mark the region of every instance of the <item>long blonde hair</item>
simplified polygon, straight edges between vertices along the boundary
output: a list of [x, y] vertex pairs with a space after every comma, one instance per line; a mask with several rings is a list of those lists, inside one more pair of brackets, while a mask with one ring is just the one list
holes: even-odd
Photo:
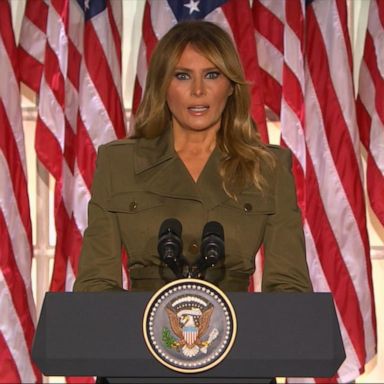
[[236, 195], [245, 187], [254, 184], [258, 190], [263, 190], [267, 183], [262, 172], [263, 167], [274, 168], [275, 160], [272, 154], [261, 141], [255, 125], [250, 115], [250, 93], [239, 57], [230, 37], [227, 33], [214, 23], [203, 21], [189, 21], [177, 24], [163, 36], [157, 45], [152, 55], [148, 70], [144, 95], [136, 115], [134, 137], [141, 137], [152, 138], [160, 135], [171, 126], [172, 117], [166, 102], [166, 93], [176, 66], [185, 48], [188, 44], [192, 46], [216, 66], [230, 81], [233, 87], [233, 93], [228, 99], [222, 117], [221, 126], [217, 136], [217, 143], [223, 154], [219, 171], [223, 181], [223, 188], [229, 196], [236, 199]]

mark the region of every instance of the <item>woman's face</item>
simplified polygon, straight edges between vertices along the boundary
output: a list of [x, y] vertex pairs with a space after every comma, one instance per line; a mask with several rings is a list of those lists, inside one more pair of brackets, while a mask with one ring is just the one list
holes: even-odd
[[173, 128], [191, 131], [200, 131], [213, 130], [217, 132], [220, 127], [222, 113], [225, 107], [228, 97], [232, 94], [233, 88], [228, 78], [222, 74], [219, 70], [213, 63], [203, 56], [190, 45], [187, 45], [182, 54], [179, 61], [176, 66], [169, 86], [167, 92], [167, 103], [172, 115]]

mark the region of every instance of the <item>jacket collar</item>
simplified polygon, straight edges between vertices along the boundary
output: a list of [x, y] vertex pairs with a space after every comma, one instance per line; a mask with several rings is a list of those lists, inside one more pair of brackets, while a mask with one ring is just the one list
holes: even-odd
[[160, 136], [153, 139], [148, 139], [142, 138], [138, 140], [137, 145], [135, 149], [134, 160], [135, 173], [139, 174], [177, 156], [173, 144], [173, 136], [170, 128]]
[[[153, 139], [140, 139], [137, 144], [134, 157], [135, 174], [147, 180], [146, 189], [150, 192], [167, 197], [196, 200], [205, 204], [208, 209], [210, 209], [229, 199], [222, 187], [221, 178], [218, 172], [218, 168], [221, 156], [221, 153], [218, 147], [215, 148], [203, 170], [197, 182], [194, 181], [182, 161], [174, 150], [173, 136], [170, 128], [163, 135]], [[151, 174], [148, 180], [145, 176]]]

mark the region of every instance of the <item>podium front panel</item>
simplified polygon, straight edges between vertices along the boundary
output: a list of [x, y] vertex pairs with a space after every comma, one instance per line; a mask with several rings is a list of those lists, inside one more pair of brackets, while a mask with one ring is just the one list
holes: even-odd
[[335, 374], [345, 357], [339, 328], [331, 295], [327, 293], [227, 293], [236, 312], [238, 329], [235, 342], [228, 356], [217, 366], [207, 371], [194, 374], [184, 374], [173, 371], [159, 363], [150, 353], [146, 346], [142, 331], [142, 323], [145, 306], [151, 297], [151, 293], [117, 292], [101, 292], [99, 293], [47, 293], [44, 302], [33, 346], [32, 356], [43, 373], [50, 376], [91, 376], [141, 378], [181, 378], [242, 379], [262, 377], [329, 377]]

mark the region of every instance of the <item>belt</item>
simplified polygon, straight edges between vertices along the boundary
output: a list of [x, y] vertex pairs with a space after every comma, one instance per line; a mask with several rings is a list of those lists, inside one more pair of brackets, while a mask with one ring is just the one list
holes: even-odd
[[[176, 280], [176, 279], [171, 269], [165, 266], [147, 266], [130, 270], [131, 288], [132, 291], [155, 291], [170, 282]], [[214, 284], [219, 288], [225, 291], [247, 291], [248, 288], [250, 275], [247, 273], [241, 271], [229, 270], [225, 268], [211, 268], [206, 271], [204, 280]]]

